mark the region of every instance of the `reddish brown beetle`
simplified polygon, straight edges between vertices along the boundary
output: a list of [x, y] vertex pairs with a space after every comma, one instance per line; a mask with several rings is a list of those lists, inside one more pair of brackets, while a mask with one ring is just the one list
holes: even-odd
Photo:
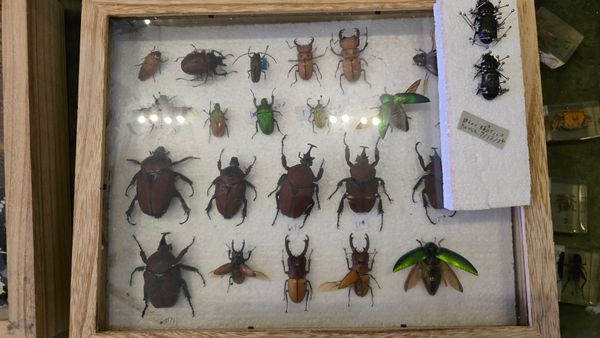
[[371, 255], [368, 251], [370, 246], [368, 234], [365, 234], [366, 245], [360, 253], [353, 243], [353, 234], [350, 234], [349, 239], [350, 246], [352, 250], [351, 257], [352, 261], [352, 265], [351, 267], [345, 247], [344, 251], [348, 268], [351, 271], [340, 281], [323, 283], [318, 289], [322, 291], [332, 291], [334, 290], [348, 288], [348, 307], [350, 307], [350, 298], [351, 290], [354, 289], [356, 295], [360, 297], [365, 297], [369, 291], [371, 294], [371, 306], [374, 306], [374, 297], [372, 288], [370, 285], [370, 279], [373, 279], [379, 288], [381, 288], [378, 282], [370, 273], [373, 267], [375, 256], [377, 253], [376, 249]]
[[297, 218], [304, 214], [305, 216], [301, 228], [303, 227], [314, 205], [313, 195], [315, 193], [318, 207], [320, 210], [320, 204], [318, 195], [319, 191], [319, 187], [315, 182], [319, 181], [323, 175], [323, 169], [324, 159], [323, 159], [316, 177], [311, 169], [314, 158], [310, 154], [312, 148], [316, 148], [315, 145], [309, 144], [309, 149], [302, 157], [299, 152], [300, 163], [288, 168], [286, 156], [283, 151], [284, 145], [284, 141], [287, 136], [285, 134], [281, 141], [282, 147], [282, 165], [287, 173], [280, 176], [276, 188], [268, 195], [269, 197], [275, 193], [277, 211], [274, 219], [272, 225], [274, 225], [280, 210], [283, 215], [293, 218]]
[[144, 81], [151, 77], [155, 78], [154, 77], [157, 70], [160, 72], [160, 67], [161, 63], [165, 62], [167, 60], [162, 60], [161, 56], [162, 56], [161, 52], [154, 47], [150, 53], [142, 59], [145, 60], [137, 66], [141, 66], [139, 70], [138, 77], [139, 81]]
[[171, 169], [174, 166], [190, 159], [200, 159], [196, 157], [189, 156], [173, 163], [169, 157], [169, 153], [164, 147], [159, 146], [145, 159], [141, 162], [134, 159], [128, 159], [126, 160], [141, 166], [140, 170], [135, 174], [126, 189], [125, 195], [127, 196], [129, 188], [136, 184], [136, 194], [126, 212], [127, 219], [130, 224], [135, 225], [131, 220], [131, 216], [136, 200], [137, 200], [141, 210], [146, 214], [158, 218], [162, 217], [168, 209], [172, 199], [175, 198], [179, 199], [185, 212], [186, 218], [181, 224], [185, 223], [189, 219], [190, 209], [181, 195], [179, 191], [175, 188], [175, 183], [178, 178], [189, 184], [192, 190], [190, 197], [194, 195], [193, 183], [190, 179], [180, 173], [176, 172]]
[[[314, 37], [311, 37], [310, 43], [303, 45], [299, 44], [295, 38], [294, 43], [297, 50], [297, 60], [290, 60], [288, 61], [297, 63], [293, 65], [288, 72], [287, 76], [289, 77], [291, 71], [296, 67], [295, 74], [295, 80], [290, 86], [294, 85], [298, 80], [298, 74], [302, 80], [310, 80], [313, 74], [314, 70], [316, 70], [315, 76], [320, 85], [319, 75], [322, 79], [322, 75], [317, 64], [313, 60], [324, 56], [327, 50], [327, 47], [323, 54], [319, 56], [313, 56], [313, 53], [316, 52], [316, 47], [313, 52], [313, 47]], [[288, 44], [290, 49], [295, 47]]]
[[212, 136], [221, 137], [226, 133], [229, 138], [229, 130], [226, 122], [227, 118], [224, 116], [228, 111], [227, 107], [223, 112], [219, 103], [215, 103], [213, 107], [212, 102], [209, 102], [209, 111], [204, 111], [209, 117], [205, 121], [204, 128], [208, 122], [210, 122], [209, 137], [209, 143]]
[[192, 312], [192, 316], [196, 316], [191, 301], [191, 297], [186, 282], [181, 275], [181, 270], [185, 270], [195, 272], [201, 276], [204, 286], [206, 286], [204, 278], [197, 268], [179, 263], [196, 240], [193, 238], [191, 243], [180, 252], [176, 258], [172, 253], [172, 245], [166, 243], [165, 236], [170, 233], [163, 233], [157, 251], [148, 257], [134, 234], [133, 237], [140, 249], [140, 256], [145, 265], [137, 267], [131, 272], [129, 284], [132, 285], [133, 274], [143, 271], [144, 283], [144, 299], [145, 305], [141, 316], [144, 317], [149, 301], [156, 308], [166, 308], [174, 306], [176, 303], [181, 289], [190, 306]]
[[246, 277], [254, 277], [261, 280], [269, 280], [269, 277], [265, 274], [261, 272], [252, 270], [249, 266], [244, 263], [249, 260], [254, 249], [248, 251], [248, 256], [246, 259], [243, 252], [245, 246], [245, 242], [244, 240], [240, 251], [235, 250], [234, 242], [232, 239], [231, 246], [228, 251], [228, 257], [230, 262], [222, 265], [210, 273], [211, 275], [218, 276], [222, 276], [230, 274], [227, 291], [228, 293], [230, 287], [234, 282], [237, 284], [241, 284], [245, 281]]
[[[429, 215], [428, 210], [429, 206], [435, 209], [444, 209], [443, 198], [442, 164], [441, 159], [435, 148], [432, 148], [434, 155], [430, 156], [430, 161], [426, 166], [422, 157], [418, 151], [418, 146], [420, 142], [415, 143], [415, 150], [418, 156], [420, 165], [426, 173], [421, 177], [413, 188], [412, 195], [413, 204], [416, 202], [414, 195], [419, 186], [424, 182], [424, 187], [421, 192], [423, 206], [427, 217], [431, 224], [436, 224]], [[457, 213], [454, 211], [447, 217], [452, 217]]]
[[[206, 83], [209, 77], [220, 76], [225, 76], [230, 73], [234, 73], [236, 71], [228, 72], [219, 68], [227, 66], [222, 62], [229, 56], [234, 56], [231, 54], [224, 55], [220, 52], [215, 50], [199, 50], [193, 45], [194, 50], [185, 56], [181, 62], [181, 68], [184, 73], [194, 76], [193, 79], [176, 78], [179, 80], [196, 81], [202, 81]], [[177, 62], [181, 57], [175, 60]]]
[[289, 247], [289, 242], [287, 234], [285, 240], [285, 247], [288, 257], [288, 270], [286, 271], [282, 249], [282, 264], [284, 272], [288, 277], [284, 285], [284, 296], [286, 303], [286, 313], [288, 312], [289, 298], [295, 303], [299, 303], [306, 298], [305, 307], [306, 312], [309, 300], [312, 299], [312, 284], [305, 278], [310, 271], [311, 258], [312, 254], [312, 248], [307, 263], [306, 255], [309, 243], [309, 237], [306, 235], [304, 247], [303, 251], [297, 256], [293, 255]]
[[245, 172], [240, 169], [239, 162], [237, 157], [232, 157], [229, 166], [223, 169], [221, 159], [224, 149], [221, 152], [217, 165], [220, 175], [212, 181], [211, 185], [207, 188], [207, 196], [211, 187], [215, 184], [215, 191], [208, 204], [205, 210], [210, 220], [210, 211], [212, 208], [212, 203], [216, 198], [217, 209], [225, 219], [230, 219], [237, 213], [243, 202], [242, 217], [242, 221], [235, 226], [238, 226], [243, 223], [246, 217], [247, 211], [246, 186], [254, 190], [255, 195], [253, 200], [256, 200], [257, 195], [255, 187], [249, 182], [244, 179], [251, 171], [256, 160], [256, 157], [251, 165], [247, 168]]
[[[341, 63], [343, 70], [343, 74], [348, 82], [353, 82], [359, 79], [361, 72], [365, 81], [371, 89], [371, 84], [366, 79], [366, 71], [362, 67], [361, 62], [364, 62], [367, 67], [368, 65], [366, 60], [360, 57], [360, 53], [362, 53], [368, 45], [368, 30], [365, 31], [365, 45], [360, 49], [358, 48], [360, 44], [360, 32], [358, 28], [354, 28], [356, 34], [348, 37], [343, 36], [344, 29], [340, 30], [338, 34], [340, 47], [342, 48], [340, 53], [335, 52], [333, 45], [333, 36], [330, 41], [330, 46], [334, 54], [343, 58], [338, 63], [335, 74], [336, 77]], [[342, 86], [342, 75], [340, 75], [340, 87], [344, 94], [344, 90]]]
[[350, 160], [350, 151], [346, 141], [346, 134], [344, 134], [345, 156], [346, 162], [350, 168], [351, 177], [344, 178], [338, 182], [336, 189], [329, 197], [329, 200], [335, 194], [345, 181], [346, 187], [346, 191], [342, 197], [338, 209], [337, 226], [339, 229], [339, 224], [340, 216], [344, 208], [344, 200], [347, 199], [350, 207], [355, 213], [363, 213], [370, 212], [374, 206], [376, 201], [379, 200], [378, 207], [378, 213], [381, 217], [380, 232], [383, 225], [383, 209], [381, 197], [378, 192], [380, 184], [390, 203], [392, 201], [385, 188], [385, 183], [382, 178], [376, 177], [376, 167], [380, 159], [379, 154], [378, 144], [381, 139], [380, 137], [375, 146], [374, 156], [375, 158], [374, 162], [370, 163], [366, 151], [367, 147], [363, 146], [362, 154], [356, 156], [356, 162], [353, 164]]

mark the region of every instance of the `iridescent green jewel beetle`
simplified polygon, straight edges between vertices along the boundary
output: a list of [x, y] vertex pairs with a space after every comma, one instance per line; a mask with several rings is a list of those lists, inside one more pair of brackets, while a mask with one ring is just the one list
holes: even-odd
[[454, 271], [450, 268], [449, 264], [477, 276], [478, 273], [475, 267], [465, 258], [455, 252], [440, 246], [443, 239], [436, 244], [432, 241], [425, 244], [418, 240], [420, 247], [409, 251], [399, 258], [394, 266], [393, 271], [397, 272], [410, 266], [414, 265], [406, 279], [404, 286], [405, 291], [412, 288], [421, 280], [422, 280], [429, 294], [433, 296], [437, 291], [442, 280], [448, 285], [460, 292], [463, 292], [463, 288]]
[[409, 128], [408, 118], [402, 104], [414, 104], [431, 102], [428, 98], [422, 95], [415, 93], [420, 83], [420, 79], [409, 87], [406, 92], [392, 95], [386, 93], [380, 96], [381, 105], [379, 108], [379, 113], [378, 117], [380, 121], [378, 128], [379, 134], [381, 138], [384, 138], [389, 128], [393, 126], [394, 127], [407, 132]]
[[258, 132], [259, 126], [262, 133], [266, 135], [272, 134], [274, 130], [274, 126], [277, 126], [278, 131], [281, 133], [278, 123], [274, 117], [274, 113], [279, 113], [281, 116], [281, 112], [273, 110], [274, 96], [273, 94], [275, 90], [274, 88], [271, 97], [271, 103], [268, 102], [267, 98], [262, 98], [259, 106], [252, 90], [251, 91], [253, 98], [253, 102], [256, 108], [256, 111], [253, 115], [257, 117], [256, 124], [256, 132], [253, 134], [252, 139]]

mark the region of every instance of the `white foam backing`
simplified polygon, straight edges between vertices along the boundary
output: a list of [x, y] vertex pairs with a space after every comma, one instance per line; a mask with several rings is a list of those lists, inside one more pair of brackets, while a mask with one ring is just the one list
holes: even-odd
[[[414, 149], [416, 141], [422, 142], [420, 150], [426, 156], [439, 146], [436, 77], [429, 80], [430, 104], [407, 108], [411, 117], [409, 132], [393, 131], [380, 143], [381, 158], [376, 174], [383, 179], [394, 202], [384, 200], [385, 224], [380, 233], [376, 207], [368, 214], [354, 214], [346, 204], [340, 228], [336, 229], [336, 213], [341, 193], [328, 200], [338, 181], [350, 174], [344, 159], [343, 133], [347, 131], [352, 161], [364, 144], [371, 161], [378, 134], [374, 128], [354, 130], [360, 116], [375, 116], [379, 96], [385, 89], [392, 93], [403, 91], [416, 80], [425, 76], [425, 69], [414, 65], [412, 59], [416, 48], [431, 49], [432, 18], [387, 20], [203, 27], [147, 27], [128, 34], [118, 30], [112, 41], [108, 169], [110, 173], [108, 227], [108, 327], [116, 329], [198, 328], [384, 327], [417, 326], [511, 325], [516, 323], [511, 221], [510, 209], [458, 213], [452, 218], [443, 217], [447, 212], [430, 211], [439, 225], [431, 226], [426, 217], [418, 195], [416, 204], [411, 201], [412, 188], [422, 174]], [[306, 313], [303, 304], [290, 304], [290, 313], [284, 314], [283, 287], [285, 279], [280, 262], [285, 236], [289, 233], [293, 251], [301, 250], [303, 237], [309, 234], [313, 268], [308, 277], [316, 290], [322, 282], [341, 279], [347, 272], [343, 251], [350, 233], [355, 233], [357, 246], [363, 246], [363, 233], [369, 233], [372, 248], [378, 251], [372, 273], [382, 286], [374, 289], [374, 307], [370, 307], [370, 297], [359, 298], [352, 291], [351, 308], [347, 307], [347, 290], [328, 293], [316, 292]], [[314, 171], [325, 157], [324, 175], [320, 183], [321, 210], [315, 207], [304, 228], [298, 229], [301, 220], [280, 216], [275, 226], [270, 226], [276, 209], [274, 198], [267, 198], [283, 171], [280, 160], [281, 134], [266, 136], [260, 133], [253, 139], [254, 124], [251, 88], [259, 98], [269, 96], [275, 86], [275, 103], [284, 115], [276, 117], [283, 132], [289, 134], [284, 149], [290, 165], [298, 163], [298, 152], [306, 152], [308, 141], [319, 146], [311, 152], [316, 157]], [[130, 157], [141, 160], [159, 145], [165, 146], [174, 161], [192, 155], [201, 157], [173, 168], [193, 180], [196, 194], [189, 198], [189, 187], [180, 181], [177, 186], [192, 209], [189, 221], [181, 226], [183, 212], [178, 201], [173, 201], [169, 210], [160, 220], [141, 213], [137, 204], [133, 216], [136, 226], [127, 224], [125, 212], [132, 198], [124, 195], [125, 188], [139, 167], [125, 160]], [[367, 27], [369, 31], [369, 45], [363, 55], [368, 61], [367, 78], [372, 84], [372, 89], [361, 80], [352, 84], [344, 83], [346, 94], [342, 95], [334, 73], [339, 58], [330, 52], [317, 60], [323, 76], [321, 88], [316, 80], [300, 81], [292, 88], [286, 74], [296, 53], [285, 45], [296, 37], [314, 36], [318, 56], [328, 46], [331, 33], [337, 34], [339, 28]], [[200, 277], [193, 273], [183, 271], [197, 315], [192, 319], [189, 306], [181, 293], [177, 305], [167, 309], [157, 309], [150, 305], [144, 318], [139, 317], [144, 306], [142, 273], [137, 273], [129, 287], [130, 271], [142, 264], [133, 235], [138, 238], [148, 255], [156, 250], [161, 232], [172, 232], [167, 238], [176, 254], [195, 237], [196, 241], [184, 258], [182, 263], [198, 267], [207, 279], [207, 287], [202, 287]], [[418, 245], [415, 239], [430, 240], [445, 238], [443, 245], [467, 257], [480, 271], [479, 277], [454, 269], [464, 288], [463, 294], [442, 285], [436, 296], [429, 296], [422, 284], [405, 293], [402, 286], [409, 270], [392, 274], [393, 264], [402, 254]], [[231, 67], [232, 58], [226, 59], [227, 69], [239, 72], [195, 88], [192, 83], [175, 79], [185, 77], [175, 59], [192, 51], [191, 42], [200, 48], [211, 48], [238, 55], [248, 50], [262, 50], [269, 44], [269, 52], [279, 63], [271, 63], [266, 80], [253, 85], [247, 77], [248, 58], [244, 57]], [[239, 213], [231, 220], [226, 220], [213, 208], [211, 221], [204, 211], [208, 200], [205, 191], [217, 173], [216, 162], [222, 147], [224, 164], [237, 155], [244, 169], [257, 155], [257, 163], [247, 179], [257, 187], [258, 199], [249, 202], [247, 222], [238, 227]], [[208, 139], [208, 127], [203, 128], [205, 114], [190, 119], [191, 124], [176, 130], [164, 127], [136, 134], [128, 127], [136, 124], [134, 110], [151, 105], [158, 91], [172, 97], [175, 105], [207, 109], [211, 100], [228, 109], [230, 137]], [[208, 278], [208, 272], [227, 262], [227, 245], [233, 238], [238, 246], [245, 240], [247, 249], [257, 247], [247, 265], [270, 276], [270, 282], [250, 279], [241, 285], [233, 285], [227, 294], [227, 278]], [[313, 133], [306, 117], [306, 98], [331, 98], [330, 111], [338, 115], [349, 113], [352, 121]], [[167, 60], [155, 81], [139, 82], [136, 65], [155, 45]]]
[[[510, 6], [501, 9], [504, 18], [512, 9], [516, 10], [506, 21], [506, 28], [512, 26], [506, 37], [489, 49], [472, 43], [469, 39], [474, 33], [458, 12], [468, 12], [475, 6], [476, 0], [454, 0], [452, 1], [438, 1], [434, 8], [439, 75], [441, 152], [443, 169], [444, 193], [444, 204], [446, 208], [454, 210], [475, 210], [526, 205], [530, 204], [530, 178], [525, 105], [518, 16], [515, 0], [504, 0], [501, 4]], [[490, 49], [495, 56], [503, 57], [510, 56], [504, 65], [502, 73], [510, 79], [504, 86], [510, 91], [488, 102], [480, 95], [475, 95], [481, 78], [473, 79], [476, 72], [474, 65]], [[499, 149], [456, 128], [463, 110], [509, 130], [510, 134], [504, 148]]]

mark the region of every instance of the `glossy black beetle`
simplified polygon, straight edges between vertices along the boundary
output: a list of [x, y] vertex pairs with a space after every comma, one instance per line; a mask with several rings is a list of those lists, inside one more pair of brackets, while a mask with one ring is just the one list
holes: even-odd
[[192, 312], [192, 316], [196, 316], [191, 301], [191, 297], [186, 282], [181, 275], [181, 270], [185, 270], [195, 272], [201, 276], [204, 286], [206, 286], [204, 278], [197, 268], [179, 263], [194, 242], [196, 237], [193, 238], [191, 243], [181, 251], [176, 258], [172, 253], [172, 245], [166, 243], [165, 236], [170, 233], [165, 231], [162, 235], [157, 251], [148, 257], [134, 234], [133, 237], [140, 249], [140, 256], [145, 265], [137, 267], [132, 271], [129, 283], [131, 287], [134, 273], [144, 271], [144, 299], [145, 305], [141, 316], [144, 317], [149, 301], [156, 308], [166, 308], [174, 306], [177, 300], [181, 289], [190, 306]]
[[471, 9], [469, 13], [473, 18], [473, 20], [469, 19], [467, 13], [459, 12], [459, 14], [471, 28], [474, 32], [474, 37], [469, 39], [475, 44], [477, 38], [485, 47], [494, 42], [497, 43], [505, 36], [512, 26], [509, 26], [505, 32], [500, 36], [498, 36], [498, 30], [503, 29], [506, 19], [514, 12], [514, 8], [502, 21], [502, 15], [499, 10], [509, 5], [501, 6], [499, 1], [498, 6], [494, 6], [489, 0], [478, 0], [475, 8]]
[[[492, 55], [490, 50], [487, 54], [483, 54], [480, 60], [479, 64], [475, 64], [474, 66], [477, 70], [475, 77], [481, 76], [481, 80], [476, 95], [480, 94], [487, 100], [491, 100], [509, 91], [507, 89], [500, 86], [509, 79], [502, 74], [502, 67], [504, 64], [503, 60], [507, 59], [509, 55], [502, 59], [498, 59]], [[500, 77], [507, 79], [500, 82]]]
[[235, 59], [232, 65], [236, 63], [238, 59], [245, 55], [249, 56], [250, 60], [250, 68], [248, 71], [248, 75], [253, 83], [258, 83], [260, 80], [261, 72], [264, 76], [266, 81], [266, 71], [269, 67], [267, 56], [271, 58], [276, 64], [277, 62], [274, 57], [267, 53], [269, 46], [267, 45], [264, 52], [250, 52], [250, 46], [247, 53], [242, 54]]
[[[561, 290], [563, 293], [569, 283], [569, 282], [573, 282], [580, 290], [583, 294], [584, 287], [587, 282], [587, 274], [585, 268], [584, 269], [585, 264], [581, 255], [576, 253], [568, 255], [568, 261], [565, 265], [567, 269], [567, 280], [563, 285]], [[582, 279], [583, 283], [579, 284]]]

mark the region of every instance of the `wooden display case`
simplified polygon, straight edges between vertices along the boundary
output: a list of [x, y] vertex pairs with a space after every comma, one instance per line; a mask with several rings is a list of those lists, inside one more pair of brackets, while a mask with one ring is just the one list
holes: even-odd
[[7, 207], [8, 267], [9, 293], [8, 320], [0, 320], [0, 337], [50, 337], [67, 330], [68, 321], [71, 229], [71, 185], [69, 159], [63, 7], [56, 1], [34, 0], [2, 1], [2, 47], [4, 137]]
[[524, 0], [518, 1], [526, 104], [532, 185], [531, 206], [513, 208], [514, 257], [516, 269], [517, 326], [481, 326], [458, 328], [405, 329], [398, 327], [370, 329], [362, 328], [325, 329], [316, 327], [311, 329], [235, 330], [195, 330], [125, 331], [107, 330], [107, 268], [106, 195], [107, 173], [106, 153], [108, 148], [107, 125], [109, 110], [110, 19], [122, 17], [174, 17], [184, 15], [234, 15], [241, 20], [251, 15], [266, 14], [306, 15], [305, 19], [317, 12], [324, 16], [348, 12], [360, 14], [396, 12], [408, 16], [432, 16], [433, 1], [398, 1], [378, 2], [344, 1], [290, 3], [285, 1], [247, 1], [242, 4], [229, 1], [147, 1], [142, 4], [136, 1], [91, 0], [84, 1], [82, 21], [81, 60], [76, 176], [70, 334], [74, 337], [104, 337], [155, 336], [165, 337], [254, 336], [286, 337], [292, 335], [329, 336], [362, 335], [376, 336], [405, 335], [414, 337], [427, 336], [469, 337], [533, 336], [558, 337], [559, 333], [551, 223], [549, 207], [549, 184], [547, 175], [544, 124], [542, 110], [534, 7], [532, 2]]

